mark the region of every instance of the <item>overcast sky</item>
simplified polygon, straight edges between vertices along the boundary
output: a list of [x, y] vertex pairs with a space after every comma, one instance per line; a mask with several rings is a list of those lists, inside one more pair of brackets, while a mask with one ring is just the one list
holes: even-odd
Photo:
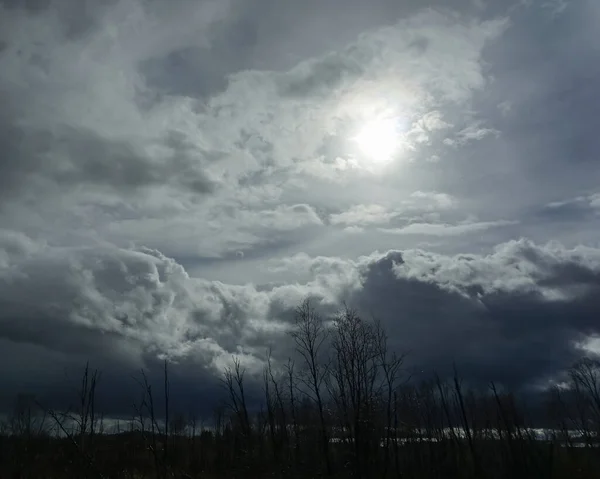
[[344, 301], [383, 321], [399, 351], [410, 351], [410, 363], [426, 372], [456, 362], [470, 380], [501, 381], [518, 388], [546, 384], [582, 353], [600, 349], [595, 338], [600, 329], [600, 140], [597, 117], [600, 106], [600, 3], [596, 0], [441, 0], [427, 4], [420, 0], [169, 0], [0, 0], [0, 352], [0, 407], [5, 407], [19, 391], [59, 398], [64, 392], [63, 381], [88, 359], [111, 379], [103, 400], [114, 414], [129, 412], [131, 398], [122, 397], [136, 369], [155, 367], [163, 356], [175, 362], [173, 383], [186, 401], [209, 401], [217, 374], [237, 354], [251, 372], [260, 368], [268, 346], [278, 361], [291, 354], [287, 333], [294, 307], [307, 296], [327, 315]]

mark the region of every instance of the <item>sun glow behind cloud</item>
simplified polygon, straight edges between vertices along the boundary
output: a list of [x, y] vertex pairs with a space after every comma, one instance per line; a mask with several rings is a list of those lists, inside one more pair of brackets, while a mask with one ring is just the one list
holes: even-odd
[[378, 164], [390, 161], [398, 150], [400, 143], [400, 132], [398, 126], [398, 122], [396, 118], [383, 118], [366, 122], [360, 129], [357, 135], [353, 139], [362, 153], [367, 156], [370, 161]]
[[[352, 132], [348, 137], [353, 157], [362, 168], [369, 170], [378, 170], [398, 158], [400, 153], [408, 148], [407, 135], [412, 119], [418, 111], [422, 110], [423, 92], [418, 91], [408, 83], [391, 82], [385, 77], [367, 82], [360, 82], [341, 99], [337, 116], [350, 119], [352, 126]], [[382, 95], [383, 90], [386, 94]]]

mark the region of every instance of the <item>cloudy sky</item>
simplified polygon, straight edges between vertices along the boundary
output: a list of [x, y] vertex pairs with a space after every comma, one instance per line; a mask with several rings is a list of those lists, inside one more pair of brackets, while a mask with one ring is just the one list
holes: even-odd
[[164, 356], [173, 360], [173, 383], [185, 401], [209, 400], [219, 370], [237, 354], [251, 371], [260, 368], [267, 347], [273, 347], [275, 359], [285, 360], [291, 352], [287, 334], [294, 307], [307, 296], [327, 315], [344, 301], [383, 321], [399, 351], [410, 351], [410, 363], [424, 372], [455, 362], [471, 380], [499, 380], [518, 388], [545, 384], [582, 353], [600, 349], [596, 334], [600, 331], [600, 139], [595, 124], [600, 105], [600, 3], [595, 0], [442, 0], [425, 3], [420, 0], [251, 0], [0, 0], [0, 351], [0, 407], [5, 407], [19, 391], [57, 398], [64, 393], [64, 381], [88, 360], [106, 372], [105, 404], [114, 414], [129, 411], [131, 399], [121, 397], [136, 370], [155, 367]]

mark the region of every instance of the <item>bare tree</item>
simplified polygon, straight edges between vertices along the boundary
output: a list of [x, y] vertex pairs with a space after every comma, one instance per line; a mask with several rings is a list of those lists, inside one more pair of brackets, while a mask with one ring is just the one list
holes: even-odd
[[365, 321], [355, 311], [347, 307], [335, 318], [332, 342], [332, 350], [334, 357], [330, 388], [338, 406], [342, 419], [342, 427], [346, 429], [354, 449], [354, 470], [357, 477], [361, 477], [367, 463], [373, 459], [373, 454], [377, 451], [381, 435], [375, 420], [379, 396], [381, 390], [380, 361], [381, 357], [380, 348], [381, 344], [374, 323]]
[[78, 406], [76, 415], [70, 416], [76, 423], [78, 427], [79, 445], [84, 452], [88, 448], [87, 440], [88, 436], [91, 444], [95, 433], [96, 419], [96, 388], [99, 378], [99, 374], [98, 370], [90, 370], [89, 361], [85, 366], [82, 376], [80, 388], [78, 391]]
[[[78, 404], [76, 413], [71, 413], [70, 409], [62, 414], [52, 409], [43, 407], [39, 402], [35, 402], [54, 422], [57, 428], [57, 435], [61, 433], [67, 438], [77, 452], [80, 459], [82, 459], [88, 471], [93, 473], [97, 477], [102, 478], [103, 476], [96, 464], [93, 456], [90, 452], [92, 448], [91, 441], [95, 433], [95, 427], [96, 421], [95, 414], [96, 388], [99, 376], [98, 370], [90, 371], [89, 362], [87, 362], [82, 375], [81, 385], [77, 393]], [[72, 426], [70, 431], [64, 425], [68, 423], [77, 425], [74, 432]], [[85, 440], [89, 437], [90, 441]]]
[[242, 444], [241, 451], [244, 457], [249, 456], [251, 443], [252, 430], [247, 405], [245, 393], [244, 382], [245, 369], [242, 368], [240, 359], [233, 357], [233, 367], [227, 367], [224, 372], [224, 375], [221, 381], [225, 387], [228, 395], [227, 406], [233, 413], [241, 432], [241, 440]]
[[576, 425], [589, 444], [593, 441], [597, 441], [600, 436], [600, 361], [588, 357], [584, 357], [573, 365], [569, 370], [570, 384], [576, 416]]
[[273, 369], [272, 358], [272, 351], [269, 349], [267, 353], [267, 359], [263, 374], [264, 389], [270, 435], [274, 457], [278, 464], [281, 460], [281, 455], [283, 448], [288, 442], [287, 420], [286, 409], [283, 394], [282, 387]]
[[389, 468], [390, 456], [390, 445], [392, 437], [391, 433], [393, 420], [394, 396], [397, 386], [405, 356], [389, 350], [388, 339], [387, 334], [379, 321], [375, 321], [374, 326], [374, 331], [376, 342], [377, 353], [385, 384], [384, 392], [385, 396], [385, 409], [386, 413], [385, 422], [384, 467], [383, 477], [386, 477]]
[[170, 389], [170, 385], [169, 381], [167, 360], [165, 358], [164, 363], [163, 377], [164, 383], [164, 405], [165, 411], [163, 449], [163, 463], [167, 468], [168, 454], [169, 432], [169, 420], [170, 420], [169, 416], [170, 408], [169, 410]]
[[40, 436], [46, 431], [46, 411], [42, 411], [42, 416], [39, 415], [39, 409], [36, 405], [34, 396], [19, 394], [16, 401], [13, 413], [8, 420], [7, 429], [11, 435], [15, 436], [24, 437], [28, 440], [32, 437]]
[[263, 374], [264, 387], [267, 421], [269, 429], [271, 446], [272, 448], [274, 457], [276, 462], [279, 462], [279, 446], [276, 435], [275, 414], [275, 408], [273, 394], [271, 390], [271, 353], [269, 350], [267, 357], [267, 364], [264, 369]]
[[320, 435], [322, 444], [322, 450], [328, 475], [332, 475], [332, 466], [329, 448], [329, 436], [325, 414], [325, 407], [323, 395], [323, 387], [328, 370], [327, 365], [322, 363], [321, 358], [324, 345], [328, 337], [328, 332], [324, 325], [322, 318], [315, 310], [307, 298], [296, 310], [295, 319], [295, 328], [291, 334], [296, 346], [296, 350], [303, 360], [304, 366], [298, 377], [305, 387], [301, 390], [310, 397], [317, 407], [318, 411]]
[[296, 462], [299, 458], [300, 448], [300, 432], [297, 415], [296, 392], [296, 387], [294, 367], [295, 363], [290, 357], [285, 367], [286, 367], [287, 386], [288, 390], [290, 411], [294, 436], [294, 449]]
[[[139, 417], [140, 425], [145, 442], [151, 442], [148, 446], [154, 460], [155, 473], [157, 477], [162, 477], [165, 473], [158, 449], [158, 442], [157, 438], [160, 434], [160, 428], [156, 418], [154, 398], [152, 387], [144, 370], [141, 371], [142, 380], [136, 380], [142, 389], [142, 398], [139, 406], [135, 406]], [[150, 437], [148, 440], [145, 428], [145, 418], [148, 414], [150, 421]]]

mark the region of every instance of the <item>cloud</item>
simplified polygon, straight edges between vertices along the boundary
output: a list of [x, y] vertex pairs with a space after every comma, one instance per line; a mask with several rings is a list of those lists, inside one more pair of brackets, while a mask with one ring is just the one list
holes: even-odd
[[20, 186], [36, 181], [43, 187], [49, 184], [62, 188], [71, 188], [75, 185], [89, 187], [102, 187], [107, 190], [125, 191], [158, 185], [170, 184], [175, 188], [182, 188], [198, 194], [212, 193], [217, 186], [217, 180], [211, 178], [198, 167], [197, 159], [183, 148], [169, 145], [165, 152], [154, 156], [147, 156], [139, 145], [124, 139], [105, 139], [92, 132], [77, 128], [66, 127], [49, 131], [42, 131], [7, 128], [2, 140], [10, 160], [2, 164], [0, 172], [6, 183], [5, 193], [9, 193]]
[[476, 222], [466, 222], [459, 224], [433, 223], [411, 223], [405, 226], [397, 228], [381, 228], [380, 231], [384, 233], [398, 235], [418, 235], [441, 236], [455, 236], [472, 233], [492, 228], [515, 224], [515, 221], [499, 220], [500, 221]]
[[559, 210], [564, 208], [573, 206], [575, 207], [586, 208], [594, 210], [600, 208], [600, 193], [595, 193], [587, 195], [575, 197], [570, 199], [559, 201], [550, 202], [546, 206], [547, 209], [552, 210]]
[[218, 258], [236, 255], [240, 252], [248, 253], [269, 246], [275, 247], [288, 242], [298, 241], [307, 236], [318, 234], [323, 225], [323, 220], [320, 215], [312, 206], [305, 204], [282, 204], [272, 207], [266, 202], [260, 207], [236, 200], [229, 202], [209, 200], [203, 209], [195, 209], [193, 205], [185, 204], [173, 211], [160, 211], [145, 218], [136, 216], [128, 218], [105, 218], [96, 222], [96, 226], [103, 236], [111, 238], [116, 244], [126, 244], [130, 242], [147, 245], [166, 251], [171, 254], [187, 257]]
[[454, 147], [459, 146], [463, 146], [471, 142], [481, 140], [491, 135], [498, 137], [500, 133], [497, 129], [482, 126], [481, 122], [477, 122], [470, 125], [461, 130], [457, 133], [455, 138], [446, 138], [443, 142], [445, 145]]
[[505, 100], [498, 104], [497, 107], [504, 116], [506, 116], [510, 113], [513, 108], [513, 106], [511, 102], [507, 100]]
[[542, 3], [542, 8], [547, 9], [554, 18], [564, 13], [569, 7], [571, 1], [563, 0], [550, 0]]
[[394, 217], [396, 213], [388, 211], [383, 205], [370, 204], [372, 205], [355, 205], [348, 210], [341, 213], [330, 215], [330, 222], [335, 225], [339, 224], [353, 226], [376, 224], [386, 223]]
[[[537, 222], [541, 221], [552, 222], [558, 225], [562, 225], [568, 228], [574, 225], [587, 224], [593, 223], [597, 219], [600, 212], [600, 195], [596, 193], [589, 193], [570, 198], [552, 201], [538, 208], [534, 218]], [[582, 232], [586, 229], [584, 226], [578, 227], [574, 230], [579, 230]]]
[[457, 199], [446, 193], [442, 193], [433, 191], [425, 192], [419, 190], [411, 193], [409, 202], [414, 202], [415, 206], [428, 209], [449, 209], [455, 207], [457, 203]]
[[[421, 219], [439, 218], [439, 212], [450, 211], [458, 205], [458, 199], [449, 194], [432, 191], [423, 191], [417, 190], [402, 200], [393, 208], [377, 204], [365, 204], [353, 205], [348, 209], [339, 213], [329, 215], [329, 222], [333, 225], [341, 225], [346, 227], [345, 231], [360, 231], [360, 228], [389, 224], [419, 215]], [[394, 228], [380, 228], [381, 231], [390, 231]]]
[[377, 316], [386, 318], [387, 324], [394, 329], [398, 343], [414, 351], [415, 358], [441, 367], [451, 356], [472, 380], [503, 380], [513, 385], [530, 383], [536, 377], [552, 376], [581, 353], [575, 343], [598, 329], [593, 319], [597, 307], [594, 299], [598, 286], [598, 250], [581, 247], [569, 250], [559, 245], [540, 246], [521, 239], [499, 246], [493, 254], [444, 256], [416, 250], [389, 254], [369, 265], [364, 287], [357, 302]]
[[453, 125], [444, 120], [441, 112], [434, 110], [427, 113], [417, 120], [412, 126], [411, 130], [405, 135], [417, 143], [430, 143], [431, 139], [431, 135], [437, 131], [451, 128]]
[[[198, 64], [185, 81], [198, 83], [196, 90], [182, 86], [173, 62], [210, 52], [214, 59], [223, 46], [222, 29], [243, 21], [244, 10], [224, 1], [175, 2], [169, 12], [157, 3], [122, 0], [111, 5], [85, 6], [80, 10], [51, 6], [30, 12], [17, 7], [3, 10], [0, 86], [3, 107], [0, 116], [4, 160], [0, 164], [0, 192], [5, 206], [0, 216], [7, 227], [58, 243], [89, 245], [91, 241], [117, 245], [144, 244], [178, 257], [229, 257], [239, 251], [289, 247], [310, 237], [332, 210], [341, 214], [353, 205], [341, 200], [338, 205], [324, 201], [324, 182], [367, 192], [376, 178], [347, 140], [361, 123], [395, 105], [400, 108], [408, 142], [418, 148], [417, 136], [428, 135], [428, 142], [455, 121], [443, 110], [446, 105], [465, 105], [487, 82], [482, 63], [482, 49], [506, 30], [509, 21], [502, 16], [485, 21], [433, 9], [423, 10], [347, 39], [346, 44], [278, 69], [256, 68], [246, 64]], [[215, 81], [220, 87], [200, 86], [205, 75], [227, 75]], [[382, 202], [364, 201], [361, 193], [353, 204], [380, 204], [391, 211], [399, 208]], [[306, 205], [304, 214], [293, 205]], [[238, 57], [217, 60], [236, 62]]]
[[[358, 41], [341, 52], [327, 55], [319, 59], [305, 62], [280, 79], [281, 90], [284, 95], [298, 96], [319, 95], [321, 91], [337, 90], [341, 93], [368, 72], [390, 75], [396, 73], [414, 79], [413, 83], [431, 92], [438, 93], [445, 99], [452, 101], [463, 101], [471, 96], [471, 90], [482, 87], [485, 82], [476, 59], [478, 51], [487, 40], [494, 38], [503, 32], [507, 25], [507, 19], [461, 24], [442, 13], [432, 10], [426, 10], [394, 25], [361, 35]], [[469, 50], [461, 54], [462, 69], [459, 65], [449, 63], [442, 54], [444, 47], [442, 42], [450, 35], [457, 43], [452, 47], [459, 51], [461, 46]], [[410, 70], [407, 63], [425, 51], [427, 60], [415, 70]], [[452, 70], [460, 75], [460, 79], [443, 78], [442, 71]]]
[[[199, 193], [210, 192], [214, 186], [209, 174], [203, 170], [201, 150], [190, 145], [174, 142], [168, 129], [159, 134], [153, 126], [152, 111], [143, 113], [139, 97], [148, 93], [143, 80], [137, 72], [137, 63], [150, 56], [163, 54], [191, 40], [202, 41], [197, 34], [219, 18], [218, 9], [209, 2], [193, 11], [193, 15], [174, 29], [151, 29], [154, 12], [133, 1], [122, 1], [109, 8], [100, 7], [91, 14], [98, 19], [83, 36], [70, 36], [58, 11], [48, 9], [29, 15], [18, 9], [4, 9], [2, 19], [5, 45], [0, 55], [3, 108], [0, 118], [3, 133], [2, 140], [8, 161], [2, 162], [2, 178], [11, 185], [9, 191], [21, 188], [31, 182], [45, 183], [54, 182], [64, 189], [84, 184], [123, 188], [131, 188], [174, 181], [174, 187], [183, 187]], [[176, 8], [172, 20], [183, 20]], [[31, 34], [23, 37], [21, 28], [28, 30]]]
[[[34, 244], [25, 238], [15, 234], [2, 245], [2, 256], [10, 258], [0, 275], [1, 288], [0, 339], [14, 349], [15, 343], [44, 355], [60, 355], [66, 363], [86, 357], [125, 371], [152, 364], [165, 356], [176, 362], [181, 381], [193, 381], [192, 364], [209, 377], [215, 377], [233, 354], [244, 358], [255, 369], [261, 366], [266, 346], [273, 345], [276, 360], [284, 360], [290, 353], [287, 334], [295, 306], [305, 297], [313, 297], [324, 314], [330, 314], [345, 300], [367, 315], [372, 313], [383, 320], [396, 347], [413, 351], [413, 363], [425, 368], [442, 367], [447, 358], [455, 358], [471, 377], [484, 379], [484, 373], [525, 386], [537, 378], [554, 374], [578, 353], [575, 344], [598, 332], [596, 299], [600, 282], [600, 250], [582, 247], [567, 249], [559, 244], [538, 245], [524, 240], [499, 245], [491, 255], [464, 254], [451, 256], [416, 250], [377, 253], [354, 260], [298, 255], [272, 263], [272, 268], [306, 273], [307, 281], [268, 286], [234, 285], [190, 277], [181, 265], [155, 250], [94, 249], [66, 249]], [[517, 375], [507, 373], [519, 364]], [[26, 374], [26, 360], [18, 370]], [[13, 364], [21, 364], [18, 352]]]
[[[582, 282], [595, 281], [595, 274], [591, 272], [600, 269], [600, 257], [595, 249], [581, 246], [568, 250], [559, 244], [551, 243], [544, 246], [539, 246], [527, 240], [518, 240], [496, 246], [494, 253], [484, 257], [477, 255], [461, 255], [450, 258], [424, 252], [405, 254], [403, 264], [397, 268], [397, 272], [411, 278], [418, 278], [422, 281], [431, 281], [439, 285], [446, 284], [452, 290], [468, 291], [476, 284], [484, 294], [503, 293], [535, 293], [547, 298], [553, 298], [556, 290], [569, 291], [568, 287], [573, 287], [572, 292], [576, 297], [579, 291], [576, 287]], [[588, 276], [581, 268], [586, 261], [592, 275]]]
[[[263, 293], [252, 285], [234, 286], [190, 277], [181, 265], [157, 251], [145, 248], [133, 250], [114, 248], [65, 248], [36, 245], [30, 240], [18, 234], [11, 234], [2, 244], [1, 257], [6, 258], [0, 277], [2, 284], [1, 302], [4, 306], [0, 330], [1, 337], [14, 341], [29, 343], [64, 352], [86, 352], [102, 356], [105, 350], [124, 341], [131, 345], [130, 352], [162, 354], [175, 358], [191, 355], [202, 355], [210, 364], [215, 355], [235, 352], [245, 336], [258, 334], [262, 330], [280, 331], [281, 327], [276, 318], [267, 318], [271, 301], [284, 302], [290, 308], [306, 294], [320, 296], [333, 303], [344, 281], [337, 277], [327, 281], [328, 288], [317, 282], [302, 286], [285, 285]], [[254, 330], [250, 325], [258, 325], [262, 329]], [[29, 296], [36, 290], [35, 301]], [[335, 282], [340, 288], [331, 288]]]

